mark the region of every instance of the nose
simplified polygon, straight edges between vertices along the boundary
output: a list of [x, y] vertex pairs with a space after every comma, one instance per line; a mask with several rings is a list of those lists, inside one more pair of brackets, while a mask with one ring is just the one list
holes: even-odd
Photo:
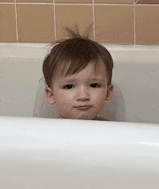
[[90, 96], [89, 89], [85, 88], [86, 87], [81, 87], [78, 92], [77, 97], [77, 101], [89, 101], [90, 100]]

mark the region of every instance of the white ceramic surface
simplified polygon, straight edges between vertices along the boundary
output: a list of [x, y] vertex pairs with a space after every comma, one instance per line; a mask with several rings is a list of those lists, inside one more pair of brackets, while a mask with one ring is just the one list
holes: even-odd
[[5, 189], [81, 189], [85, 188], [90, 189], [150, 189], [159, 189], [159, 125], [112, 122], [75, 120], [54, 119], [14, 117], [0, 117], [0, 188]]

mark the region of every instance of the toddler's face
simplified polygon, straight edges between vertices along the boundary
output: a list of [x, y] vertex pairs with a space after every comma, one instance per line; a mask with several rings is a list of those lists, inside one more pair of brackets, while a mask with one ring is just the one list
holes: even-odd
[[107, 86], [108, 81], [105, 66], [103, 62], [101, 62], [98, 67], [97, 72], [95, 72], [95, 68], [94, 64], [88, 64], [88, 66], [78, 73], [66, 76], [61, 76], [61, 75], [57, 73], [52, 84], [52, 88], [46, 89], [46, 97], [48, 104], [52, 104], [56, 103], [58, 109], [58, 113], [60, 118], [81, 119], [91, 120], [95, 118], [102, 110], [104, 106], [105, 100], [109, 100], [112, 99], [113, 93], [113, 85]]

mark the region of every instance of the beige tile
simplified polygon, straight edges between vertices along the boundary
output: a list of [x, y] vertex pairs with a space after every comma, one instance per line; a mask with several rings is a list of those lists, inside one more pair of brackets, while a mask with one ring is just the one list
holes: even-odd
[[88, 4], [92, 3], [92, 0], [55, 0], [55, 3], [79, 3], [81, 4], [86, 3], [90, 3]]
[[137, 6], [136, 8], [135, 6], [136, 12], [136, 42], [137, 44], [154, 45], [152, 44], [157, 45], [155, 44], [159, 45], [159, 7], [157, 6]]
[[159, 0], [140, 0], [136, 3], [141, 4], [159, 4]]
[[18, 21], [19, 41], [22, 42], [49, 42], [49, 43], [55, 40], [54, 35], [54, 18], [53, 7], [51, 6], [39, 5], [33, 6], [35, 5], [19, 5], [17, 6], [18, 14]]
[[[80, 34], [83, 35], [86, 30], [89, 26], [89, 25], [93, 23], [93, 19], [92, 6], [56, 6], [56, 12], [57, 30], [57, 39], [66, 38], [67, 38], [67, 34], [65, 30], [64, 31], [64, 27], [68, 27], [74, 30], [75, 23], [76, 24], [77, 24]], [[91, 28], [90, 34], [90, 38], [93, 39], [93, 28]]]
[[134, 18], [133, 7], [131, 6], [95, 6], [95, 10], [96, 28], [96, 40], [98, 40], [100, 42], [108, 43], [127, 44], [133, 44], [134, 42]]
[[95, 3], [99, 3], [110, 4], [133, 4], [134, 2], [134, 0], [95, 0]]
[[16, 27], [15, 10], [15, 6], [13, 5], [0, 5], [0, 42], [16, 42]]
[[14, 2], [14, 0], [0, 0], [0, 2], [6, 2], [4, 3], [10, 2]]
[[16, 2], [29, 2], [33, 3], [31, 2], [36, 3], [36, 2], [39, 3], [53, 3], [53, 0], [16, 0]]

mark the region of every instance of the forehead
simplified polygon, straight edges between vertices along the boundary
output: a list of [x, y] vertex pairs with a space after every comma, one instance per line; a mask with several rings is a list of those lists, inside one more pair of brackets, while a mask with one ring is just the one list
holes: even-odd
[[78, 73], [85, 70], [88, 70], [95, 74], [99, 74], [102, 71], [108, 72], [106, 71], [106, 67], [102, 60], [98, 60], [97, 62], [93, 61], [92, 61], [85, 65], [80, 65], [79, 63], [77, 67], [77, 65], [73, 66], [72, 67], [70, 62], [68, 63], [63, 62], [59, 65], [57, 69], [56, 76], [59, 75], [57, 76], [61, 76], [72, 75]]
[[[99, 63], [91, 62], [86, 66], [86, 67], [81, 70], [76, 72], [76, 73], [73, 74], [69, 73], [71, 74], [66, 74], [68, 69], [69, 69], [69, 65], [65, 66], [66, 67], [62, 67], [62, 64], [61, 65], [57, 70], [57, 71], [53, 78], [52, 83], [52, 84], [56, 81], [68, 79], [75, 78], [77, 79], [82, 78], [84, 79], [89, 78], [89, 79], [94, 78], [98, 78], [105, 79], [109, 78], [107, 76], [107, 72], [106, 67], [102, 61], [97, 62]], [[63, 65], [64, 66], [64, 63]]]

